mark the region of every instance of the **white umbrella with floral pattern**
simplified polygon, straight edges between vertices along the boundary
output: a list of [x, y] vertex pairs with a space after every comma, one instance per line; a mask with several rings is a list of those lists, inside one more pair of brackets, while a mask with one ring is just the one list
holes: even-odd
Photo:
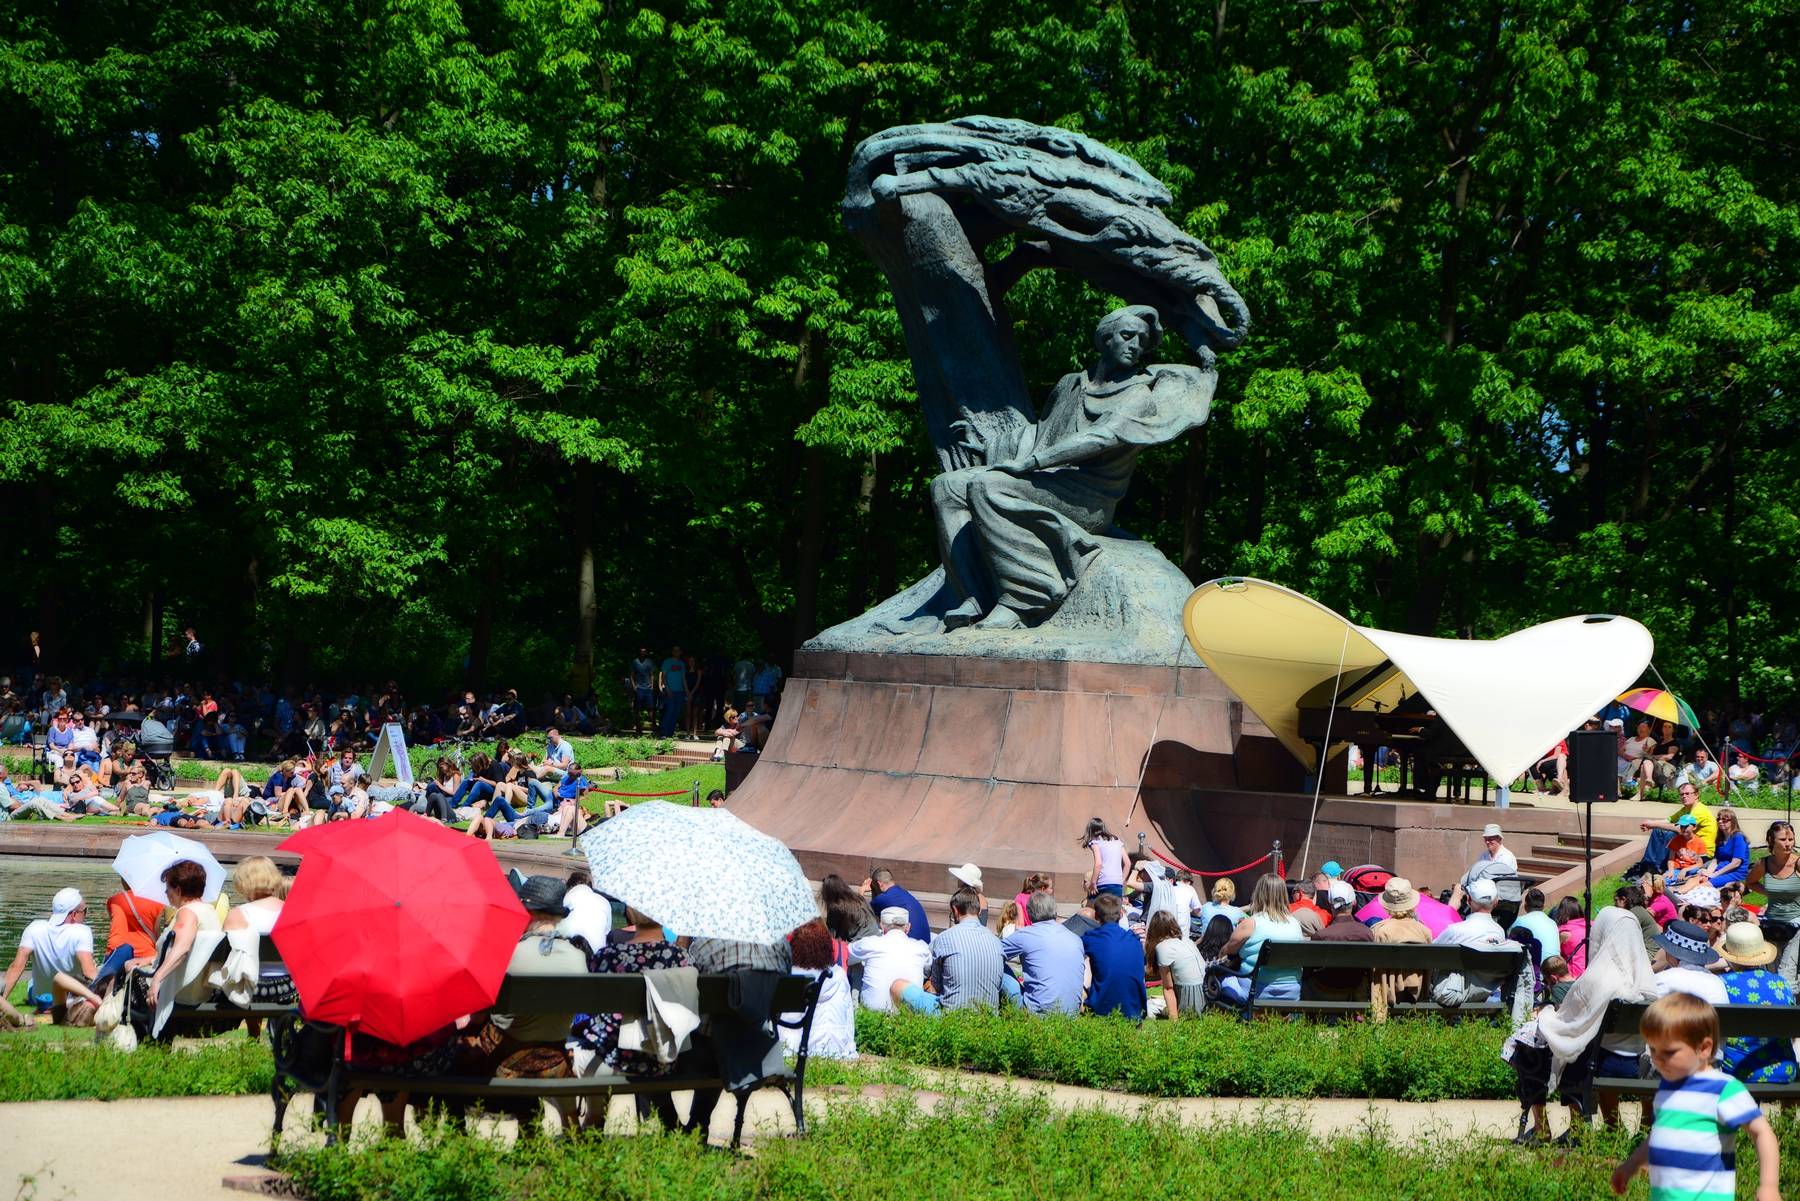
[[618, 899], [679, 935], [764, 944], [777, 943], [798, 927], [820, 916], [813, 891], [792, 852], [781, 842], [753, 828], [725, 809], [646, 801], [633, 806], [582, 835], [577, 843], [589, 863], [592, 889]]

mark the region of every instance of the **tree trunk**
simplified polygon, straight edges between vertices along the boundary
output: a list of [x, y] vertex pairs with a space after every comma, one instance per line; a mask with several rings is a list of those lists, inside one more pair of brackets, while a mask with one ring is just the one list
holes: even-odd
[[[789, 652], [817, 632], [817, 601], [825, 538], [825, 516], [828, 469], [824, 448], [813, 445], [804, 447], [801, 458], [801, 506], [795, 544], [794, 571], [794, 610]], [[812, 397], [823, 397], [827, 366], [824, 362], [823, 348], [816, 333], [809, 330], [802, 334], [793, 380], [795, 390], [809, 397], [802, 410], [809, 414], [818, 408]]]
[[[61, 584], [62, 572], [52, 551], [47, 556], [38, 577], [38, 604], [37, 625], [42, 647], [42, 662], [47, 673], [67, 676], [72, 668], [72, 662], [59, 636], [58, 618], [63, 602]], [[51, 479], [46, 475], [35, 480], [36, 546], [42, 550], [56, 546], [55, 492]]]
[[468, 664], [465, 676], [465, 686], [480, 693], [485, 688], [487, 664], [491, 649], [494, 617], [500, 591], [501, 577], [501, 552], [498, 542], [490, 542], [484, 552], [484, 558], [480, 569], [477, 605], [471, 634]]
[[574, 655], [574, 681], [577, 695], [585, 695], [592, 683], [594, 668], [594, 640], [597, 621], [597, 599], [593, 534], [593, 520], [595, 504], [595, 467], [588, 462], [575, 465], [573, 533], [578, 553], [577, 578], [577, 616]]

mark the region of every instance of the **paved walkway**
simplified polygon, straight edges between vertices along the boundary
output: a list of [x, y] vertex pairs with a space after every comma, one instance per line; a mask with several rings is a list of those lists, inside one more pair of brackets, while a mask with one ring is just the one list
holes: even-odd
[[[243, 1184], [255, 1185], [264, 1172], [271, 1103], [263, 1096], [17, 1103], [0, 1105], [0, 1193], [56, 1201], [220, 1201], [244, 1197]], [[809, 1113], [824, 1114], [832, 1105], [874, 1103], [907, 1092], [928, 1113], [950, 1092], [985, 1087], [1043, 1093], [1060, 1109], [1099, 1107], [1119, 1113], [1158, 1112], [1198, 1125], [1270, 1115], [1304, 1123], [1320, 1135], [1360, 1132], [1374, 1125], [1405, 1139], [1421, 1135], [1443, 1138], [1510, 1137], [1516, 1130], [1518, 1107], [1506, 1101], [1416, 1103], [1360, 1100], [1268, 1101], [1228, 1098], [1161, 1099], [981, 1075], [922, 1070], [928, 1088], [914, 1091], [887, 1084], [809, 1090]], [[791, 1132], [791, 1118], [781, 1094], [767, 1089], [752, 1099], [747, 1141]], [[624, 1135], [636, 1127], [631, 1098], [617, 1098], [609, 1115], [607, 1131]], [[712, 1135], [721, 1144], [729, 1140], [732, 1108], [728, 1098], [717, 1110]], [[311, 1107], [301, 1098], [290, 1111], [290, 1122], [303, 1123]], [[358, 1111], [359, 1127], [379, 1121], [371, 1102]], [[514, 1123], [499, 1123], [502, 1135], [513, 1136]], [[242, 1181], [238, 1189], [226, 1186], [227, 1177]], [[170, 1154], [171, 1139], [180, 1142], [179, 1154]]]

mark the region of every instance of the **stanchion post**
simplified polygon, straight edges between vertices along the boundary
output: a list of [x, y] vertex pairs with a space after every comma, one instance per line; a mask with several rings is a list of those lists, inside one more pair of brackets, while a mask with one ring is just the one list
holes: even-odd
[[1272, 872], [1285, 880], [1286, 876], [1285, 865], [1282, 858], [1281, 841], [1277, 839], [1273, 840], [1270, 858]]
[[693, 784], [691, 794], [691, 807], [700, 807], [701, 802], [700, 797], [700, 787], [697, 779]]

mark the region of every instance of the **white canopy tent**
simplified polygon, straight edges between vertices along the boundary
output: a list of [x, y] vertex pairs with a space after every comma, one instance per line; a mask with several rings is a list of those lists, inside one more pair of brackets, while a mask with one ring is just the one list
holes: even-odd
[[1187, 637], [1200, 658], [1311, 771], [1317, 768], [1317, 749], [1300, 735], [1300, 709], [1336, 707], [1387, 713], [1408, 696], [1419, 692], [1491, 777], [1504, 787], [1544, 755], [1556, 742], [1637, 681], [1651, 659], [1654, 641], [1646, 628], [1632, 619], [1607, 615], [1576, 616], [1539, 624], [1495, 640], [1441, 639], [1362, 627], [1302, 594], [1265, 581], [1228, 577], [1207, 582], [1190, 595], [1182, 614]]

